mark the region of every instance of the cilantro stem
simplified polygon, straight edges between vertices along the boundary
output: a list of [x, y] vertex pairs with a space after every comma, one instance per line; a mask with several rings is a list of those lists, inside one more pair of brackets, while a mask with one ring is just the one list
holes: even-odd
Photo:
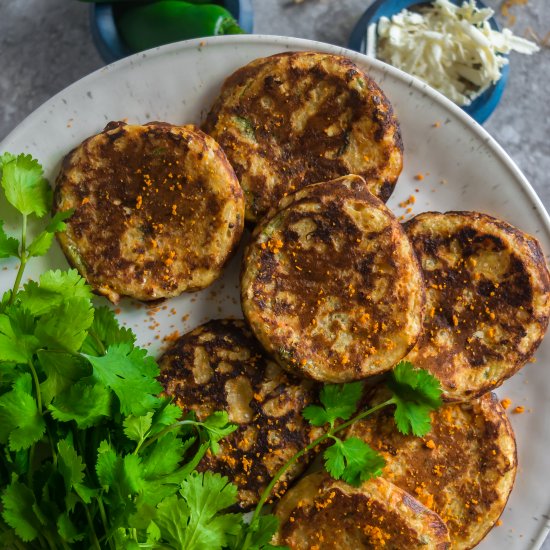
[[41, 548], [48, 550], [47, 549], [47, 547], [45, 541], [43, 537], [39, 532], [38, 534], [38, 540], [40, 544]]
[[137, 454], [140, 449], [142, 450], [146, 448], [153, 443], [171, 431], [181, 426], [186, 425], [192, 425], [198, 428], [203, 424], [200, 422], [190, 420], [185, 420], [176, 422], [165, 428], [158, 433], [150, 439], [145, 442], [140, 446], [138, 445], [135, 450], [133, 454]]
[[90, 537], [93, 547], [97, 550], [101, 550], [101, 547], [95, 531], [92, 519], [87, 505], [81, 500], [81, 502], [84, 508], [86, 517], [90, 530]]
[[[109, 533], [108, 522], [101, 494], [96, 499], [98, 504], [100, 515], [106, 535], [110, 534]], [[114, 549], [113, 543], [110, 537], [108, 535], [107, 540], [108, 545], [109, 543], [109, 548]]]
[[[44, 535], [50, 549], [51, 550], [56, 550], [56, 545], [55, 540], [52, 540], [52, 536], [51, 535], [47, 530], [44, 530]], [[65, 545], [64, 545], [65, 547], [67, 546]]]
[[27, 261], [26, 239], [27, 229], [27, 215], [23, 214], [22, 233], [21, 239], [20, 260], [20, 264], [8, 304], [9, 306], [13, 305], [17, 293], [21, 282], [22, 277]]
[[382, 403], [364, 411], [356, 415], [356, 416], [335, 428], [329, 431], [330, 435], [334, 435], [358, 421], [389, 405], [396, 404], [393, 397], [388, 400]]
[[[352, 418], [336, 427], [332, 427], [325, 433], [296, 453], [278, 470], [262, 494], [253, 514], [250, 525], [254, 526], [258, 520], [262, 510], [265, 504], [270, 497], [273, 490], [279, 480], [286, 472], [289, 468], [293, 465], [303, 456], [325, 441], [354, 423], [395, 402], [392, 396], [392, 398], [384, 402], [369, 409], [363, 411]], [[249, 529], [240, 550], [246, 550], [250, 547], [253, 530]]]
[[35, 387], [39, 414], [43, 416], [42, 403], [40, 386], [37, 373], [31, 360], [29, 360], [28, 365], [31, 371]]
[[[96, 497], [96, 501], [97, 501], [101, 519], [109, 547], [114, 550], [113, 542], [110, 537], [109, 532], [108, 522], [103, 502], [101, 495]], [[72, 432], [73, 434], [73, 438], [78, 454], [84, 458], [84, 454], [83, 450], [86, 446], [78, 436], [80, 435], [73, 428]], [[88, 464], [88, 461], [84, 459], [85, 469], [86, 473], [90, 479], [92, 478]], [[88, 514], [87, 505], [83, 503], [86, 508], [86, 511]], [[81, 431], [80, 434], [81, 436], [86, 437]]]

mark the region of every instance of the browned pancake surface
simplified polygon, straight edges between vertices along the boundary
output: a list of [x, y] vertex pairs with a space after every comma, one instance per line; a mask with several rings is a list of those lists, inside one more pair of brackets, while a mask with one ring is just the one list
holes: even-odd
[[427, 369], [441, 381], [445, 400], [454, 401], [476, 397], [498, 386], [522, 367], [536, 350], [546, 331], [550, 312], [550, 279], [543, 254], [537, 240], [508, 224], [484, 214], [472, 212], [449, 212], [444, 214], [429, 212], [415, 217], [404, 226], [421, 264], [425, 280], [427, 301], [424, 332], [408, 358], [416, 367]]
[[55, 193], [55, 210], [75, 209], [74, 215], [68, 220], [67, 231], [58, 236], [61, 245], [69, 260], [96, 290], [115, 302], [124, 294], [142, 300], [156, 300], [203, 288], [216, 278], [241, 237], [244, 221], [244, 198], [235, 175], [223, 152], [214, 140], [193, 126], [179, 127], [157, 122], [141, 126], [111, 123], [100, 133], [87, 139], [64, 158]]
[[385, 202], [390, 195], [401, 171], [403, 150], [399, 128], [390, 103], [372, 79], [347, 58], [315, 52], [292, 52], [256, 60], [236, 72], [228, 78], [204, 125], [204, 130], [221, 143], [246, 193], [246, 219], [256, 221], [285, 194], [311, 183], [328, 180], [351, 173], [362, 175], [367, 179], [371, 191]]
[[[453, 549], [465, 550], [476, 546], [493, 526], [503, 511], [513, 486], [517, 465], [515, 440], [512, 428], [501, 405], [494, 394], [488, 393], [481, 398], [467, 403], [449, 404], [432, 413], [432, 431], [423, 438], [402, 435], [396, 428], [392, 411], [387, 409], [354, 424], [347, 436], [360, 437], [383, 455], [387, 463], [383, 473], [384, 478], [416, 497], [425, 505], [439, 514], [449, 529]], [[384, 400], [384, 394], [380, 392], [374, 402]]]
[[450, 547], [447, 529], [439, 517], [401, 489], [381, 478], [373, 479], [356, 488], [340, 481], [335, 481], [325, 473], [316, 473], [305, 477], [283, 497], [276, 507], [276, 514], [280, 522], [277, 544], [288, 546], [291, 550], [350, 550], [377, 549], [398, 550], [422, 548], [428, 550], [444, 550]]
[[[161, 375], [159, 379], [167, 395], [172, 396], [183, 411], [195, 411], [199, 420], [203, 420], [213, 412], [223, 410], [228, 412], [230, 421], [239, 424], [237, 431], [220, 441], [221, 451], [216, 456], [209, 452], [199, 465], [198, 470], [213, 470], [229, 477], [239, 487], [239, 502], [242, 509], [248, 509], [257, 503], [260, 495], [278, 469], [294, 454], [310, 442], [310, 428], [301, 415], [302, 409], [313, 401], [317, 391], [313, 384], [294, 378], [286, 373], [265, 354], [251, 333], [241, 320], [209, 321], [181, 338], [160, 358]], [[302, 472], [310, 457], [306, 457], [289, 469], [275, 489], [276, 497], [284, 492], [289, 482]]]
[[363, 179], [358, 176], [346, 177], [308, 187], [297, 193], [299, 201], [287, 196], [288, 205], [257, 229], [244, 257], [241, 290], [243, 311], [257, 337], [268, 351], [287, 369], [323, 382], [343, 382], [365, 378], [390, 369], [412, 348], [421, 330], [423, 309], [423, 285], [416, 259], [399, 223], [383, 203], [369, 192]]

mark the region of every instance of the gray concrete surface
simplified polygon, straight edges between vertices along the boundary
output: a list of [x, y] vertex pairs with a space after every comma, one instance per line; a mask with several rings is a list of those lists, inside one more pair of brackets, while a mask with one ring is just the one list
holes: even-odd
[[[74, 0], [0, 0], [0, 140], [27, 115], [48, 98], [77, 79], [102, 66], [102, 61], [95, 50], [89, 33], [88, 16], [88, 5]], [[548, 135], [550, 112], [548, 93], [550, 86], [550, 50], [548, 46], [534, 56], [511, 55], [511, 77], [503, 98], [496, 111], [485, 125], [488, 130], [519, 165], [541, 197], [546, 207], [550, 209], [550, 141]], [[366, 0], [306, 0], [298, 6], [285, 7], [291, 0], [253, 0], [256, 12], [255, 31], [259, 33], [289, 35], [315, 39], [344, 45], [353, 26], [370, 1]], [[518, 16], [513, 30], [522, 36], [529, 26], [542, 36], [550, 31], [550, 2], [546, 0], [529, 0], [526, 6], [517, 6], [512, 11]], [[486, 0], [486, 4], [498, 10], [502, 0]]]
[[[102, 66], [102, 62], [95, 50], [89, 33], [88, 6], [75, 0], [0, 0], [0, 140], [32, 111], [51, 96], [79, 78]], [[548, 46], [532, 57], [512, 54], [510, 81], [500, 104], [485, 126], [521, 168], [537, 191], [548, 209], [550, 205], [550, 141], [549, 137], [550, 105], [548, 94], [550, 87], [550, 50]], [[259, 33], [288, 35], [314, 39], [344, 45], [355, 22], [366, 7], [370, 4], [370, 0], [305, 0], [300, 6], [284, 7], [291, 0], [254, 0], [256, 13], [255, 31]], [[530, 27], [542, 37], [550, 31], [550, 0], [529, 0], [526, 6], [516, 6], [513, 11], [518, 17], [513, 30], [522, 37]], [[485, 0], [485, 3], [498, 10], [502, 0]], [[550, 550], [550, 541], [546, 540], [544, 550]]]

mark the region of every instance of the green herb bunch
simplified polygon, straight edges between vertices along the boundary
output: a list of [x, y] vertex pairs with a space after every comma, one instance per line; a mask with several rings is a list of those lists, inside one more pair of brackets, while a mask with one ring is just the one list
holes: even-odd
[[20, 265], [12, 290], [5, 293], [0, 303], [0, 481], [1, 493], [0, 548], [221, 548], [240, 527], [241, 517], [220, 512], [236, 502], [236, 488], [225, 478], [212, 473], [199, 474], [193, 470], [209, 448], [215, 453], [220, 439], [234, 430], [225, 412], [215, 413], [200, 423], [192, 415], [182, 418], [181, 409], [159, 395], [163, 388], [156, 379], [159, 371], [155, 360], [136, 344], [133, 332], [119, 326], [110, 309], [93, 307], [91, 290], [76, 271], [48, 271], [20, 288], [26, 263], [31, 257], [45, 254], [51, 246], [55, 232], [64, 230], [69, 211], [55, 216], [30, 244], [26, 230], [29, 216], [43, 217], [51, 208], [51, 191], [38, 162], [29, 156], [2, 155], [2, 185], [7, 199], [22, 215], [21, 240], [7, 236], [0, 221], [0, 258], [18, 257]]
[[386, 380], [392, 398], [370, 409], [360, 409], [363, 383], [325, 386], [320, 394], [320, 405], [311, 405], [302, 412], [311, 425], [324, 428], [324, 434], [286, 461], [263, 493], [249, 523], [241, 514], [227, 512], [237, 501], [237, 487], [226, 478], [210, 472], [198, 473], [195, 468], [207, 451], [218, 452], [218, 442], [237, 428], [228, 421], [227, 412], [216, 412], [201, 423], [191, 414], [185, 415], [161, 393], [156, 361], [135, 343], [133, 331], [120, 327], [110, 308], [93, 306], [91, 289], [75, 270], [49, 271], [20, 287], [25, 266], [30, 258], [47, 254], [56, 232], [63, 231], [70, 212], [57, 213], [31, 242], [27, 236], [27, 223], [30, 216], [41, 218], [51, 209], [52, 193], [39, 163], [27, 155], [4, 154], [0, 159], [1, 181], [7, 201], [23, 215], [20, 240], [6, 234], [0, 220], [0, 258], [18, 257], [20, 264], [12, 289], [4, 294], [0, 302], [0, 549], [95, 549], [260, 550], [277, 548], [270, 543], [278, 525], [276, 517], [263, 511], [278, 480], [300, 457], [332, 442], [324, 451], [324, 466], [332, 476], [356, 486], [382, 473], [384, 459], [359, 438], [340, 439], [337, 434], [383, 407], [393, 406], [396, 425], [401, 432], [424, 436], [430, 429], [430, 412], [441, 404], [439, 383], [429, 374], [402, 361]]

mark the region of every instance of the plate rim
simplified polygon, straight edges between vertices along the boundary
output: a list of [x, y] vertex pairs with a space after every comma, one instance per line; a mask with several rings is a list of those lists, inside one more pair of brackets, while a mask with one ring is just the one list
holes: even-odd
[[[491, 150], [495, 157], [510, 173], [516, 185], [526, 197], [540, 219], [540, 228], [546, 232], [546, 237], [550, 240], [550, 215], [533, 187], [513, 160], [496, 140], [483, 127], [456, 105], [443, 95], [415, 77], [372, 57], [342, 46], [308, 39], [262, 34], [232, 35], [188, 40], [161, 46], [132, 55], [100, 68], [77, 80], [54, 95], [39, 106], [28, 115], [0, 141], [0, 152], [5, 149], [7, 143], [16, 138], [19, 133], [26, 131], [27, 127], [35, 124], [35, 120], [44, 115], [48, 118], [48, 108], [61, 99], [63, 95], [77, 86], [90, 85], [107, 73], [128, 69], [137, 63], [146, 63], [158, 57], [176, 55], [183, 50], [207, 48], [210, 44], [235, 46], [244, 45], [253, 45], [257, 43], [268, 44], [290, 51], [295, 48], [301, 51], [319, 51], [346, 56], [354, 61], [371, 66], [383, 74], [387, 74], [413, 89], [450, 112], [462, 125], [464, 129], [472, 133]], [[541, 528], [537, 537], [532, 544], [531, 550], [539, 550], [547, 539], [550, 532], [550, 519]]]
[[419, 79], [377, 59], [345, 47], [314, 40], [276, 35], [251, 34], [249, 35], [230, 35], [195, 39], [172, 43], [134, 54], [100, 68], [79, 79], [61, 90], [43, 103], [28, 115], [0, 141], [0, 150], [18, 133], [22, 131], [38, 117], [47, 110], [48, 106], [74, 87], [85, 84], [90, 84], [107, 72], [122, 70], [131, 67], [136, 63], [166, 55], [175, 55], [178, 51], [196, 48], [204, 48], [211, 44], [241, 45], [259, 43], [271, 43], [275, 46], [281, 46], [291, 51], [289, 47], [295, 46], [303, 51], [306, 50], [331, 52], [337, 55], [344, 55], [355, 61], [367, 63], [382, 72], [388, 74], [427, 97], [452, 113], [466, 129], [475, 134], [486, 144], [511, 173], [523, 192], [534, 205], [550, 240], [550, 215], [533, 187], [517, 165], [499, 143], [483, 127], [445, 96]]

